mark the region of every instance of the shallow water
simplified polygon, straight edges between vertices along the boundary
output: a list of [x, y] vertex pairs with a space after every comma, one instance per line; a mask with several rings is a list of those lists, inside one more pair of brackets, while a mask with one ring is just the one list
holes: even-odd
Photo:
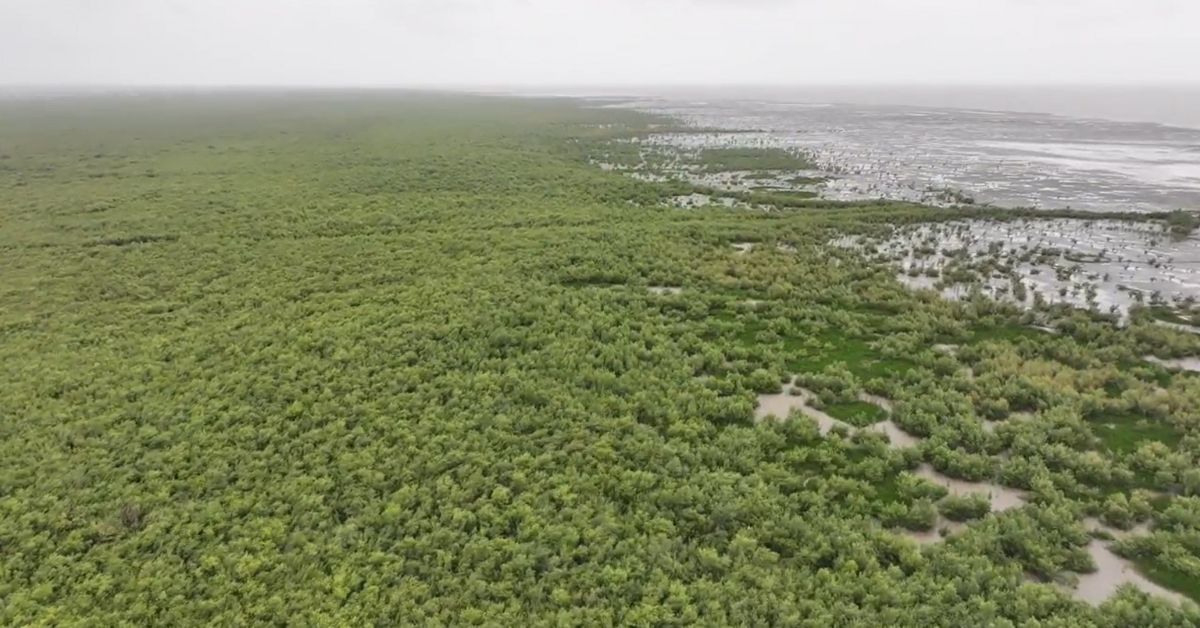
[[[1139, 573], [1133, 563], [1113, 553], [1109, 548], [1110, 543], [1099, 539], [1094, 539], [1087, 545], [1087, 550], [1098, 568], [1093, 574], [1079, 574], [1077, 587], [1071, 591], [1078, 598], [1095, 605], [1099, 605], [1113, 595], [1123, 585], [1130, 584], [1152, 595], [1160, 596], [1179, 603], [1186, 598], [1180, 594], [1155, 584]], [[1151, 531], [1149, 525], [1144, 523], [1129, 530], [1123, 530], [1111, 527], [1094, 518], [1086, 518], [1083, 526], [1091, 532], [1101, 531], [1118, 540], [1132, 537], [1148, 535]]]
[[[906, 448], [918, 446], [922, 439], [912, 435], [905, 431], [893, 421], [889, 419], [872, 425], [863, 429], [870, 431], [881, 433], [887, 436], [892, 447], [899, 448]], [[890, 416], [895, 411], [892, 401], [880, 396], [863, 393], [858, 397], [862, 401], [882, 407]]]
[[[811, 391], [797, 387], [793, 383], [784, 387], [783, 393], [759, 395], [755, 414], [756, 420], [785, 420], [795, 409], [815, 420], [822, 435], [826, 435], [837, 426], [853, 434], [860, 430], [808, 405], [814, 396]], [[1026, 504], [1024, 493], [1018, 490], [992, 483], [981, 482], [977, 483], [952, 478], [937, 471], [929, 464], [921, 464], [913, 474], [946, 488], [951, 495], [983, 494], [990, 498], [992, 512], [1000, 512]], [[892, 448], [906, 448], [920, 445], [921, 439], [909, 434], [889, 419], [861, 429], [886, 434]], [[965, 529], [966, 524], [950, 521], [940, 516], [933, 530], [921, 532], [902, 530], [896, 532], [922, 544], [931, 544], [945, 540], [940, 531], [946, 529], [949, 535]], [[859, 396], [861, 400], [876, 404], [892, 413], [892, 402], [884, 398], [864, 393]]]
[[1108, 544], [1098, 539], [1094, 539], [1087, 545], [1087, 550], [1097, 567], [1097, 571], [1090, 574], [1080, 574], [1074, 592], [1077, 597], [1094, 605], [1099, 605], [1112, 596], [1123, 585], [1130, 584], [1150, 594], [1166, 598], [1178, 603], [1185, 599], [1182, 595], [1153, 583], [1138, 572], [1131, 562], [1116, 555], [1108, 548]]
[[946, 488], [951, 495], [960, 496], [975, 494], [983, 494], [990, 498], [992, 512], [1000, 512], [1025, 505], [1026, 501], [1022, 491], [997, 484], [984, 482], [971, 482], [950, 477], [937, 471], [928, 463], [920, 465], [914, 474]]
[[[889, 419], [860, 429], [845, 423], [809, 405], [815, 395], [810, 391], [795, 386], [794, 383], [786, 387], [783, 393], [777, 394], [760, 395], [755, 413], [756, 420], [761, 421], [769, 418], [786, 419], [793, 409], [797, 409], [817, 422], [820, 433], [825, 436], [836, 427], [841, 428], [852, 434], [861, 431], [877, 432], [887, 436], [891, 447], [896, 448], [906, 448], [918, 445], [922, 440], [909, 434]], [[891, 401], [880, 397], [864, 394], [859, 399], [881, 406], [890, 413], [892, 409]]]
[[[898, 271], [897, 280], [911, 288], [937, 290], [947, 299], [964, 299], [978, 289], [984, 295], [1032, 306], [1037, 294], [1043, 301], [1124, 314], [1134, 305], [1154, 303], [1173, 304], [1200, 297], [1200, 238], [1173, 239], [1156, 224], [1109, 221], [1064, 219], [1035, 221], [964, 221], [897, 228], [889, 238], [878, 241], [846, 236], [833, 241], [834, 245], [860, 250], [866, 255], [890, 260]], [[976, 285], [942, 284], [941, 276], [962, 253], [968, 261], [977, 262], [988, 259], [1009, 265], [1026, 293], [1023, 300], [1017, 297], [1011, 276], [989, 276]]]
[[1094, 210], [1157, 210], [1200, 206], [1200, 129], [1053, 115], [922, 106], [796, 102], [748, 99], [733, 94], [700, 100], [668, 95], [629, 102], [622, 106], [679, 117], [696, 126], [758, 132], [753, 133], [661, 136], [660, 141], [688, 147], [765, 146], [801, 149], [813, 153], [823, 172], [838, 177], [821, 188], [824, 197], [839, 199], [885, 198], [926, 202], [953, 202], [957, 198], [943, 196], [946, 190], [961, 190], [978, 201], [1006, 207], [1072, 208]]
[[[951, 495], [959, 496], [977, 494], [989, 496], [992, 512], [996, 513], [1026, 505], [1024, 494], [1020, 491], [992, 483], [975, 483], [949, 477], [937, 471], [930, 464], [921, 464], [913, 474], [917, 476], [946, 488]], [[926, 531], [916, 531], [902, 530], [897, 532], [923, 545], [941, 542], [947, 538], [942, 535], [942, 529], [946, 530], [948, 536], [958, 533], [967, 528], [969, 524], [951, 521], [939, 515], [938, 520], [933, 529]]]
[[677, 102], [704, 102], [747, 101], [787, 107], [828, 107], [837, 102], [867, 106], [899, 106], [921, 109], [956, 109], [985, 115], [1006, 116], [1012, 113], [1037, 113], [1080, 120], [1102, 120], [1136, 122], [1200, 129], [1200, 84], [1140, 84], [1135, 86], [1103, 85], [868, 85], [740, 86], [736, 87], [706, 86], [662, 86], [595, 89], [556, 90], [551, 94], [559, 96], [607, 97], [608, 102], [627, 102], [629, 98], [665, 99]]
[[790, 389], [786, 387], [784, 392], [775, 394], [766, 394], [758, 396], [755, 412], [756, 421], [769, 419], [784, 420], [790, 417], [793, 409], [801, 409], [806, 406], [807, 398], [790, 394]]
[[921, 439], [906, 432], [891, 420], [887, 420], [865, 428], [866, 430], [881, 433], [887, 436], [892, 447], [897, 448], [904, 448], [915, 447], [921, 443]]
[[794, 386], [785, 386], [784, 392], [779, 394], [760, 395], [755, 413], [756, 419], [760, 421], [772, 418], [783, 421], [789, 417], [793, 409], [798, 409], [805, 415], [816, 420], [820, 433], [826, 436], [834, 427], [840, 427], [853, 432], [855, 428], [836, 419], [826, 413], [808, 405], [814, 395], [811, 392]]

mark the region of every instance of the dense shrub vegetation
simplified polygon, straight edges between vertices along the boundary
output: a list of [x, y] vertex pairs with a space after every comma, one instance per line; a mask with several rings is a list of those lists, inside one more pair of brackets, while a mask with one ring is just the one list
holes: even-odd
[[[898, 223], [959, 218], [983, 211], [818, 202], [773, 212], [663, 207], [674, 183], [646, 183], [588, 165], [588, 154], [663, 121], [559, 101], [514, 101], [383, 93], [246, 94], [119, 97], [0, 103], [0, 621], [9, 625], [454, 625], [1179, 626], [1200, 623], [1198, 612], [1127, 588], [1098, 608], [1074, 599], [1059, 583], [1088, 568], [1086, 515], [1126, 528], [1148, 522], [1153, 532], [1119, 545], [1152, 577], [1190, 596], [1200, 590], [1200, 379], [1144, 362], [1143, 355], [1195, 355], [1198, 337], [1138, 319], [1128, 330], [1069, 309], [1037, 313], [1059, 333], [1031, 330], [1034, 315], [979, 299], [955, 304], [903, 288], [887, 268], [826, 244], [840, 233], [879, 233]], [[857, 399], [864, 392], [892, 399], [895, 424], [924, 440], [915, 448], [892, 448], [879, 433], [819, 433], [812, 420], [754, 422], [755, 399], [799, 374], [833, 411], [864, 425], [884, 416]], [[993, 480], [1028, 493], [1028, 505], [992, 513], [985, 498], [955, 497], [912, 473], [922, 461], [955, 478]], [[939, 516], [970, 522], [964, 531], [922, 548], [902, 531], [933, 529]]]
[[805, 156], [795, 154], [779, 148], [709, 148], [700, 152], [694, 160], [705, 172], [800, 170], [813, 168], [814, 164]]

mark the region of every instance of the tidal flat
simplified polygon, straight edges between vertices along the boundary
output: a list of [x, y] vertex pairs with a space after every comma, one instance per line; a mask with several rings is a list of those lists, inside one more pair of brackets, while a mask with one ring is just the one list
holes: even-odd
[[[969, 202], [1003, 207], [1070, 208], [1092, 211], [1158, 211], [1200, 207], [1200, 126], [1184, 126], [1009, 110], [999, 98], [991, 111], [981, 104], [968, 109], [920, 104], [893, 104], [880, 94], [867, 94], [867, 101], [841, 100], [865, 94], [763, 93], [754, 96], [732, 90], [707, 93], [635, 95], [606, 104], [666, 116], [712, 133], [664, 133], [651, 137], [649, 144], [683, 149], [758, 146], [804, 153], [812, 165], [812, 176], [826, 179], [817, 191], [829, 200], [888, 200], [943, 205]], [[1196, 98], [1194, 92], [1181, 102], [1184, 109]]]

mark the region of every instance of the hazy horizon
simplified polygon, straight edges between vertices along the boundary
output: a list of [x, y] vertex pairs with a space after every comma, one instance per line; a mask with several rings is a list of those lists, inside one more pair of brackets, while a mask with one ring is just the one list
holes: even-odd
[[914, 0], [900, 5], [882, 0], [751, 0], [661, 0], [651, 3], [628, 0], [335, 0], [237, 2], [233, 0], [112, 0], [102, 3], [79, 0], [6, 0], [0, 3], [0, 86], [407, 87], [422, 88], [689, 85], [944, 85], [1143, 84], [1200, 82], [1200, 43], [1192, 26], [1200, 21], [1200, 4], [1179, 0], [1024, 0], [1001, 4], [986, 0]]
[[134, 89], [159, 90], [207, 89], [216, 90], [289, 89], [304, 90], [342, 90], [483, 91], [545, 90], [676, 89], [742, 88], [759, 89], [817, 89], [898, 88], [904, 89], [951, 88], [990, 89], [1031, 88], [1127, 89], [1133, 87], [1183, 88], [1200, 89], [1200, 79], [1169, 81], [1156, 80], [1142, 81], [1075, 82], [1067, 81], [1015, 82], [894, 81], [830, 82], [676, 82], [654, 81], [617, 83], [604, 82], [554, 83], [491, 83], [483, 82], [443, 83], [409, 83], [263, 82], [161, 83], [139, 82], [46, 82], [0, 83], [0, 90], [43, 89]]
[[546, 97], [690, 100], [732, 100], [821, 104], [851, 104], [863, 106], [892, 106], [1050, 114], [1078, 118], [1090, 118], [1129, 122], [1142, 122], [1200, 129], [1200, 83], [1182, 82], [1176, 83], [1114, 84], [868, 84], [788, 84], [700, 85], [671, 84], [581, 85], [222, 85], [0, 85], [0, 96], [29, 98], [128, 93], [220, 93], [357, 91], [420, 91]]

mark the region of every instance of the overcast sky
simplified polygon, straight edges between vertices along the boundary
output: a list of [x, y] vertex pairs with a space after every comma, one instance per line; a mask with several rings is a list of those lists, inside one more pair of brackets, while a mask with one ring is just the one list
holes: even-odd
[[411, 85], [759, 84], [899, 83], [1200, 82], [1200, 0], [0, 0], [0, 84]]

